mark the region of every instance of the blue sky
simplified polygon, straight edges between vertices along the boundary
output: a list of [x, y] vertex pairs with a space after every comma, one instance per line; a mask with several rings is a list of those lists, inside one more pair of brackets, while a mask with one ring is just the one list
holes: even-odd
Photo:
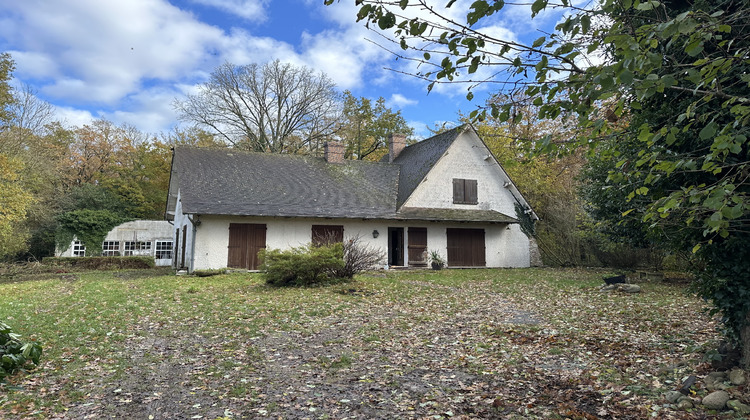
[[[465, 101], [466, 86], [440, 86], [427, 95], [426, 82], [385, 69], [389, 67], [407, 71], [414, 69], [366, 39], [378, 39], [376, 34], [355, 21], [356, 11], [353, 0], [344, 0], [326, 8], [320, 0], [0, 0], [0, 51], [10, 52], [16, 63], [15, 82], [30, 85], [40, 98], [54, 104], [58, 118], [72, 125], [83, 125], [99, 117], [119, 123], [128, 123], [148, 133], [166, 131], [178, 123], [172, 103], [204, 82], [214, 68], [227, 61], [235, 64], [262, 63], [275, 59], [309, 67], [327, 73], [341, 91], [350, 90], [354, 95], [375, 99], [383, 96], [391, 108], [399, 110], [420, 135], [428, 135], [426, 127], [457, 120], [459, 111], [467, 113], [483, 102], [491, 86], [481, 88], [473, 102]], [[538, 26], [551, 26], [558, 17], [554, 13], [531, 20], [528, 10], [509, 9], [482, 23], [484, 29], [507, 39], [531, 41], [539, 36]], [[446, 13], [463, 21], [470, 1], [459, 1]], [[445, 1], [430, 2], [442, 7]]]

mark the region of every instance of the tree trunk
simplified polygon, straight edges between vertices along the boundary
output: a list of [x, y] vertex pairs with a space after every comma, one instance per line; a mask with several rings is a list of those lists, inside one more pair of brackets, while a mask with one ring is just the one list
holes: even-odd
[[745, 321], [744, 325], [740, 331], [740, 343], [742, 355], [740, 362], [741, 366], [745, 369], [750, 369], [750, 311], [748, 311], [745, 317]]

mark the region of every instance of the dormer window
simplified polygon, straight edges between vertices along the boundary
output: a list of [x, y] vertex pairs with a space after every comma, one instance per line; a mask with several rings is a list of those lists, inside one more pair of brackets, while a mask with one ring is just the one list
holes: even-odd
[[477, 191], [477, 180], [465, 179], [453, 179], [453, 204], [471, 204], [473, 205], [478, 204]]

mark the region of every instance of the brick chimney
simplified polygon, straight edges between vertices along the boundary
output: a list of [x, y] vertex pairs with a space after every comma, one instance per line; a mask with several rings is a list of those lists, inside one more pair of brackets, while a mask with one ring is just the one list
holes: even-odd
[[344, 162], [344, 147], [342, 143], [337, 141], [324, 142], [324, 155], [325, 159], [328, 163], [332, 163], [339, 164]]
[[389, 150], [389, 163], [394, 161], [399, 155], [406, 146], [406, 136], [403, 134], [389, 134], [387, 139]]

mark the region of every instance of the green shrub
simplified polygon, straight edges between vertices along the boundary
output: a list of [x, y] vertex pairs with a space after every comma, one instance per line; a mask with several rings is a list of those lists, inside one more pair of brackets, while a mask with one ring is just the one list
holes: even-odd
[[21, 369], [24, 369], [29, 362], [38, 365], [42, 352], [42, 348], [38, 343], [34, 342], [23, 343], [18, 334], [13, 333], [11, 327], [0, 321], [0, 381], [3, 381], [6, 377], [11, 375]]
[[48, 257], [43, 259], [42, 263], [44, 265], [62, 268], [70, 268], [96, 270], [123, 269], [144, 269], [156, 267], [153, 257], [139, 256], [129, 256], [125, 257], [113, 256], [96, 256], [94, 257]]
[[261, 251], [260, 257], [263, 262], [262, 268], [266, 283], [275, 286], [305, 286], [325, 282], [335, 278], [335, 274], [344, 268], [344, 252], [342, 243], [331, 244], [317, 247], [309, 245], [282, 251], [275, 249]]

